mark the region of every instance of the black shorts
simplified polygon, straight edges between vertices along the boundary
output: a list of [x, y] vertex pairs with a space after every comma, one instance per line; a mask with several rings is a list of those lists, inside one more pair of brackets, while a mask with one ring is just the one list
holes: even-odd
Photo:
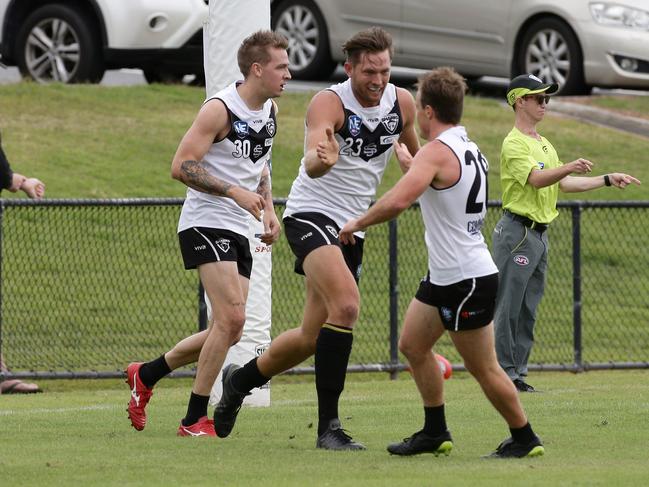
[[420, 302], [438, 308], [444, 327], [451, 331], [460, 331], [480, 328], [489, 324], [493, 320], [498, 284], [498, 273], [491, 275], [464, 280], [447, 286], [441, 286], [430, 283], [430, 273], [422, 280], [415, 297]]
[[302, 213], [296, 213], [283, 219], [287, 239], [296, 259], [294, 269], [296, 273], [304, 275], [303, 264], [304, 260], [309, 253], [318, 248], [327, 245], [336, 245], [341, 248], [345, 261], [355, 280], [358, 284], [361, 275], [364, 239], [356, 237], [356, 245], [342, 245], [338, 238], [339, 227], [332, 219], [320, 213], [314, 212], [306, 212]]
[[252, 267], [252, 259], [248, 239], [239, 234], [228, 230], [203, 227], [194, 227], [182, 231], [178, 233], [181, 252], [186, 269], [193, 269], [202, 264], [213, 262], [228, 261], [233, 261], [237, 263], [238, 273], [244, 277], [250, 278]]

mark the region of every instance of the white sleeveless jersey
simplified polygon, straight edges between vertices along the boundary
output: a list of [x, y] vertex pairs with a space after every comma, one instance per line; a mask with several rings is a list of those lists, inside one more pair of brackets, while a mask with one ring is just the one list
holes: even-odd
[[420, 196], [419, 201], [425, 229], [425, 239], [428, 251], [428, 263], [431, 282], [437, 285], [449, 285], [466, 279], [490, 275], [498, 272], [483, 237], [481, 230], [487, 210], [488, 190], [487, 180], [488, 162], [479, 150], [476, 144], [469, 139], [464, 126], [454, 126], [441, 134], [436, 138], [451, 149], [456, 156], [460, 165], [460, 178], [456, 183], [446, 189], [436, 189], [431, 186]]
[[349, 219], [357, 217], [366, 211], [375, 195], [377, 188], [393, 150], [392, 143], [398, 139], [403, 127], [402, 117], [396, 93], [396, 87], [392, 84], [387, 85], [378, 106], [366, 108], [361, 106], [353, 95], [351, 80], [329, 87], [341, 100], [344, 112], [344, 124], [335, 135], [340, 147], [338, 160], [328, 173], [318, 178], [312, 178], [307, 175], [303, 157], [298, 175], [293, 183], [288, 199], [284, 216], [288, 216], [301, 212], [316, 212], [324, 214], [333, 219], [341, 228]]
[[[223, 180], [254, 192], [258, 187], [263, 169], [270, 158], [273, 139], [276, 132], [276, 120], [273, 102], [269, 99], [258, 112], [250, 110], [238, 94], [236, 87], [238, 83], [233, 83], [205, 102], [215, 98], [224, 103], [229, 116], [230, 130], [225, 138], [214, 142], [203, 159], [210, 174]], [[205, 227], [230, 230], [244, 236], [248, 236], [248, 217], [249, 213], [236, 204], [232, 198], [216, 196], [188, 188], [178, 225], [178, 232], [193, 227]]]

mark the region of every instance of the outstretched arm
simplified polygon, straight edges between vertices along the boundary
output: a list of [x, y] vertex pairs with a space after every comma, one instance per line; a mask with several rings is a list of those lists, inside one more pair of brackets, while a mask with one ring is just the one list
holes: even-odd
[[444, 163], [444, 156], [440, 151], [437, 144], [431, 143], [420, 149], [413, 160], [410, 168], [401, 178], [392, 189], [385, 194], [359, 218], [348, 221], [339, 232], [340, 241], [344, 244], [355, 244], [354, 233], [363, 230], [372, 225], [387, 221], [394, 218], [411, 206], [426, 189], [436, 177], [440, 166]]
[[585, 159], [581, 158], [556, 168], [543, 170], [533, 169], [528, 176], [528, 181], [533, 187], [538, 188], [546, 187], [561, 181], [572, 173], [582, 174], [590, 172], [592, 170], [593, 162]]
[[589, 177], [572, 176], [568, 176], [561, 180], [559, 184], [560, 190], [567, 193], [574, 192], [582, 192], [606, 186], [606, 180], [608, 177], [608, 185], [623, 189], [630, 184], [641, 185], [640, 181], [634, 177], [623, 173], [611, 173], [606, 175]]

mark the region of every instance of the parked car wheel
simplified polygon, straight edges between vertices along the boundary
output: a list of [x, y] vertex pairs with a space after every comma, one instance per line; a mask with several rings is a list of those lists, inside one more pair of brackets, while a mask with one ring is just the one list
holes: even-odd
[[322, 15], [316, 6], [310, 0], [289, 0], [279, 5], [273, 13], [272, 20], [273, 30], [283, 35], [289, 40], [288, 53], [291, 73], [293, 77], [303, 79], [321, 79], [329, 77], [338, 64], [333, 61], [330, 53], [328, 31]]
[[552, 18], [543, 18], [530, 25], [522, 39], [517, 55], [517, 74], [526, 73], [531, 73], [545, 81], [559, 84], [559, 94], [583, 94], [589, 90], [584, 81], [583, 70], [583, 59], [580, 45], [573, 31], [562, 21]]
[[99, 40], [91, 29], [92, 22], [81, 13], [61, 4], [51, 4], [35, 10], [24, 22], [18, 35], [16, 47], [16, 60], [21, 73], [24, 77], [30, 77], [39, 82], [59, 81], [64, 83], [87, 82], [99, 82], [105, 72]]
[[155, 69], [144, 69], [143, 72], [145, 78], [148, 83], [173, 84], [178, 84], [182, 83], [185, 75], [168, 71]]

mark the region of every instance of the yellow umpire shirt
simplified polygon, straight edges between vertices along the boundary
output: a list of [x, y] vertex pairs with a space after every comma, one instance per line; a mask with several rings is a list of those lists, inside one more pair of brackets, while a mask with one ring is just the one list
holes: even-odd
[[503, 208], [542, 224], [548, 224], [558, 216], [556, 206], [559, 188], [557, 183], [538, 189], [528, 183], [528, 177], [532, 169], [552, 169], [562, 165], [554, 148], [547, 139], [541, 136], [541, 141], [526, 135], [514, 127], [503, 141], [501, 152], [501, 179]]

